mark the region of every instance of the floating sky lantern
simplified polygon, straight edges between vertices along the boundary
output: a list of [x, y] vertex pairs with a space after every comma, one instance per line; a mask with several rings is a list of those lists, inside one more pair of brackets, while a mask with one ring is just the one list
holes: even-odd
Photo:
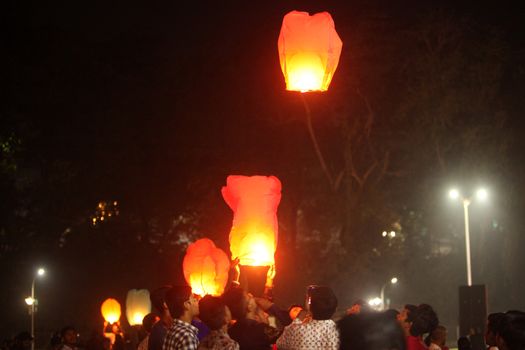
[[186, 280], [191, 287], [193, 292], [201, 296], [208, 295], [218, 296], [222, 294], [228, 280], [228, 274], [230, 266], [230, 262], [228, 257], [225, 252], [215, 246], [215, 244], [210, 239], [204, 238], [196, 241], [189, 246], [183, 261], [183, 271]]
[[337, 67], [342, 48], [342, 42], [335, 29], [334, 21], [328, 12], [322, 12], [311, 16], [306, 12], [292, 11], [284, 16], [278, 43], [278, 48], [281, 67], [286, 81], [286, 89], [292, 91], [326, 91], [328, 88]]
[[133, 289], [128, 291], [126, 301], [126, 315], [128, 322], [131, 326], [137, 325], [141, 325], [144, 317], [151, 312], [151, 304], [149, 291], [146, 289]]
[[121, 313], [121, 307], [118, 301], [112, 298], [108, 298], [102, 303], [101, 308], [101, 312], [104, 319], [110, 324], [112, 324], [116, 322], [120, 319]]
[[271, 283], [275, 273], [274, 266], [275, 262], [274, 258], [278, 237], [277, 209], [281, 198], [281, 182], [275, 176], [228, 176], [227, 185], [222, 188], [222, 196], [234, 213], [233, 223], [229, 237], [232, 258], [239, 258], [239, 264], [245, 266], [270, 266], [267, 285]]

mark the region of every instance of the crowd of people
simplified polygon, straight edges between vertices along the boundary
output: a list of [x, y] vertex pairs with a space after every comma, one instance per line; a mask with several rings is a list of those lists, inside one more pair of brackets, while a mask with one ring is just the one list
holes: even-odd
[[[286, 311], [265, 297], [255, 297], [237, 285], [233, 285], [220, 296], [206, 296], [201, 298], [194, 294], [189, 286], [165, 286], [152, 291], [150, 295], [155, 312], [144, 317], [140, 338], [131, 350], [220, 350], [249, 350], [298, 349], [309, 350], [320, 349], [383, 350], [447, 350], [447, 329], [441, 325], [434, 309], [428, 304], [413, 305], [407, 304], [400, 310], [373, 311], [364, 301], [358, 301], [346, 310], [346, 314], [337, 321], [333, 319], [339, 302], [329, 286], [308, 286], [304, 305], [292, 305]], [[488, 316], [485, 337], [486, 350], [525, 350], [525, 313], [520, 311], [509, 311], [505, 313], [495, 313]], [[118, 324], [106, 325], [103, 332], [94, 332], [90, 340], [82, 347], [86, 350], [130, 350], [124, 343], [124, 337]], [[76, 330], [72, 327], [66, 327], [52, 338], [49, 350], [79, 350]], [[22, 332], [14, 341], [8, 350], [27, 350], [33, 339], [27, 332]], [[456, 341], [459, 350], [471, 350], [472, 346], [469, 337], [462, 337]]]

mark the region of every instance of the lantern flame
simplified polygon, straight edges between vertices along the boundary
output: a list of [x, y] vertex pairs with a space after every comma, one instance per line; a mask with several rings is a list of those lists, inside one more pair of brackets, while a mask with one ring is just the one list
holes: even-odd
[[101, 312], [103, 317], [108, 323], [112, 324], [116, 322], [120, 319], [121, 313], [121, 307], [117, 300], [116, 300], [112, 298], [108, 298], [102, 303], [101, 308]]
[[201, 296], [208, 295], [218, 296], [222, 294], [226, 285], [228, 278], [228, 274], [230, 266], [230, 262], [225, 252], [215, 246], [215, 244], [209, 239], [205, 238], [198, 240], [189, 246], [183, 261], [183, 270], [185, 278], [188, 283], [192, 288], [192, 292]]
[[335, 30], [334, 21], [328, 12], [317, 13], [311, 17], [307, 12], [293, 11], [284, 16], [278, 43], [278, 48], [281, 67], [286, 81], [286, 89], [290, 91], [327, 91], [338, 64], [342, 46], [342, 42]]
[[268, 277], [267, 286], [271, 286], [271, 281], [274, 275], [275, 254], [278, 236], [277, 208], [281, 198], [281, 183], [276, 177], [256, 176], [228, 176], [227, 185], [222, 188], [222, 196], [234, 213], [233, 223], [229, 238], [232, 257], [239, 258], [240, 265], [249, 266], [271, 266], [272, 275]]

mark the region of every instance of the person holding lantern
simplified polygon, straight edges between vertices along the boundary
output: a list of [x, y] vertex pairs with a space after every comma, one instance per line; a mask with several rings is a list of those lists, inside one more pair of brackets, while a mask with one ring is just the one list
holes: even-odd
[[278, 349], [299, 350], [318, 349], [333, 350], [339, 349], [339, 332], [336, 324], [331, 318], [335, 312], [337, 307], [337, 299], [331, 288], [324, 286], [309, 286], [307, 296], [307, 308], [313, 318], [307, 322], [297, 323], [293, 323], [289, 326], [285, 328], [283, 333], [277, 340], [277, 345]]
[[199, 315], [199, 307], [198, 300], [192, 292], [191, 286], [174, 286], [166, 293], [166, 303], [173, 318], [173, 322], [167, 333], [163, 343], [162, 350], [196, 350], [199, 344], [198, 335], [198, 328], [191, 324], [193, 318]]
[[261, 315], [265, 311], [272, 313], [279, 321], [283, 326], [289, 324], [291, 321], [286, 311], [278, 312], [274, 312], [278, 308], [271, 302], [262, 298], [256, 298], [239, 287], [233, 287], [224, 293], [223, 297], [231, 312], [232, 316], [236, 321], [234, 325], [229, 330], [229, 336], [240, 344], [240, 349], [259, 350], [269, 350], [282, 332], [278, 329], [271, 326], [266, 322], [266, 318]]

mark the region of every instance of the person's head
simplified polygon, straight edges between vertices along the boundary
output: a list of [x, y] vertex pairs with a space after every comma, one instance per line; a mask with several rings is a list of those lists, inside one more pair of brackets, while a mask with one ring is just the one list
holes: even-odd
[[169, 314], [169, 308], [167, 307], [166, 300], [166, 295], [168, 291], [172, 288], [172, 286], [166, 285], [165, 285], [150, 292], [150, 299], [151, 303], [160, 315], [167, 314]]
[[496, 337], [497, 345], [500, 350], [521, 350], [525, 349], [525, 313], [520, 311], [509, 311], [504, 314], [504, 317], [499, 326], [499, 333]]
[[335, 312], [337, 307], [338, 302], [336, 297], [334, 293], [330, 287], [326, 286], [312, 286], [308, 288], [308, 294], [307, 299], [309, 304], [308, 307], [313, 319], [318, 320], [326, 320], [331, 318]]
[[459, 338], [457, 342], [458, 348], [458, 350], [471, 350], [471, 343], [467, 336], [463, 336]]
[[447, 337], [447, 328], [442, 325], [438, 325], [430, 334], [430, 342], [435, 344], [439, 346], [439, 347], [443, 347], [445, 345]]
[[489, 314], [487, 320], [487, 324], [485, 334], [485, 341], [487, 345], [492, 346], [496, 346], [496, 337], [500, 332], [500, 325], [502, 321], [506, 314], [499, 312], [501, 313], [493, 313]]
[[390, 318], [394, 320], [397, 320], [398, 316], [401, 313], [395, 309], [388, 309], [384, 311], [385, 316]]
[[406, 345], [404, 335], [397, 321], [385, 313], [369, 313], [350, 314], [346, 316], [338, 322], [338, 326], [340, 334], [340, 349], [345, 350], [347, 349], [352, 350], [356, 349], [365, 350], [404, 350]]
[[166, 294], [166, 303], [169, 309], [171, 316], [175, 318], [182, 319], [190, 320], [199, 314], [199, 306], [197, 298], [193, 295], [191, 287], [187, 286], [173, 286]]
[[409, 330], [411, 335], [418, 337], [431, 332], [438, 326], [439, 322], [437, 315], [431, 306], [427, 304], [420, 304], [415, 311], [409, 312], [407, 319], [412, 324]]
[[253, 313], [258, 308], [252, 295], [246, 292], [239, 286], [234, 286], [226, 291], [223, 296], [224, 301], [227, 306], [231, 312], [233, 319], [240, 320], [245, 319], [249, 313]]
[[415, 313], [417, 306], [410, 304], [406, 304], [399, 314], [397, 316], [397, 320], [399, 323], [405, 335], [405, 337], [410, 335], [410, 329], [412, 325], [412, 314], [416, 314]]
[[74, 327], [68, 326], [65, 327], [61, 329], [60, 335], [63, 343], [67, 345], [73, 345], [77, 343], [77, 333]]
[[151, 333], [152, 328], [155, 323], [160, 320], [159, 319], [159, 317], [152, 313], [150, 313], [143, 317], [142, 324], [143, 328], [148, 334]]
[[224, 327], [228, 325], [232, 318], [231, 313], [229, 309], [222, 298], [207, 295], [199, 301], [200, 319], [212, 330], [219, 330]]

